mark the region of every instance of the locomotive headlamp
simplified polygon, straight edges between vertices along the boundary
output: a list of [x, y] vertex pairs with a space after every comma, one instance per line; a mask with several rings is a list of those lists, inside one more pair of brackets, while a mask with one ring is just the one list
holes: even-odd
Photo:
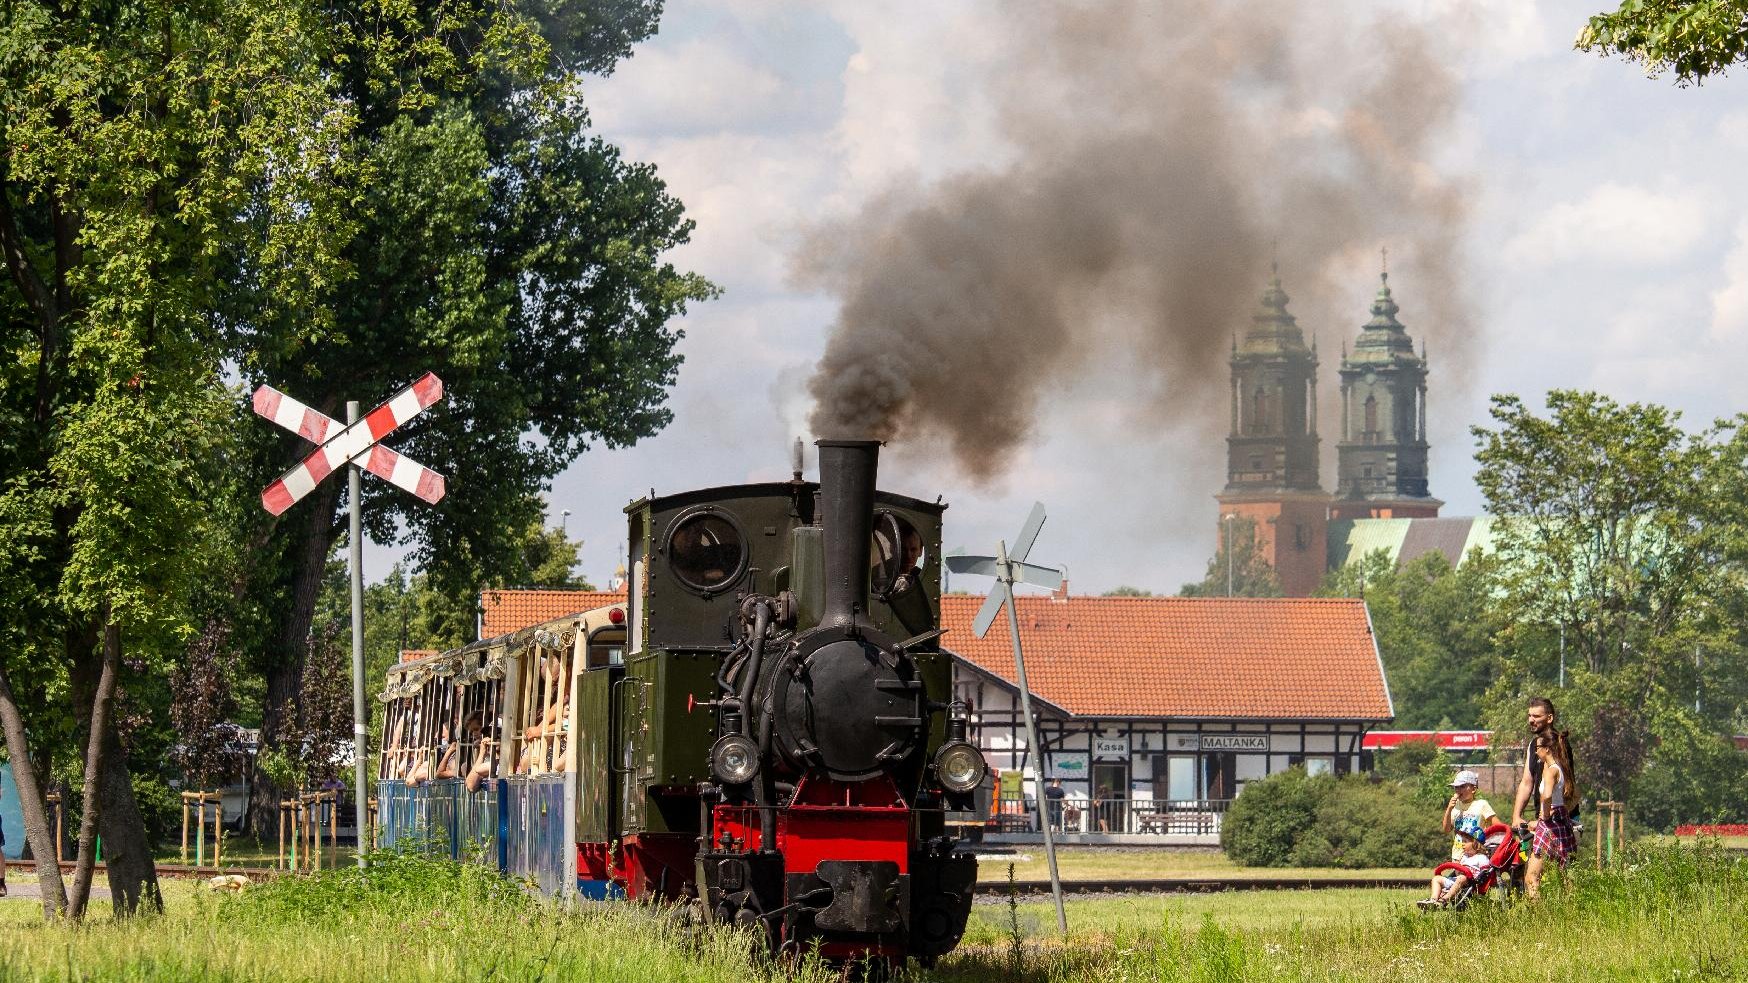
[[730, 733], [719, 738], [712, 747], [710, 757], [712, 773], [720, 781], [727, 784], [743, 784], [751, 780], [758, 770], [759, 764], [758, 747], [752, 739], [742, 734]]
[[942, 745], [935, 755], [934, 764], [937, 775], [943, 786], [949, 791], [959, 793], [970, 791], [982, 782], [987, 772], [987, 765], [982, 754], [974, 745], [964, 741], [951, 741]]

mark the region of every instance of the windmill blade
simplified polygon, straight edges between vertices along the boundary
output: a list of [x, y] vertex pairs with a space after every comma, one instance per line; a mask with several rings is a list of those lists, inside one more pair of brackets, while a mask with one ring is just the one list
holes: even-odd
[[1046, 518], [1044, 504], [1036, 501], [1027, 519], [1009, 554], [1012, 559], [1025, 560]]
[[1064, 574], [1062, 570], [1017, 561], [1012, 563], [1015, 581], [1054, 590], [1060, 587], [1064, 579]]
[[993, 577], [997, 575], [996, 563], [994, 557], [962, 555], [950, 555], [943, 559], [949, 571], [956, 574], [973, 574]]
[[1011, 594], [1007, 584], [998, 582], [986, 598], [973, 623], [973, 634], [979, 638], [984, 637], [995, 618], [1000, 612], [1004, 602], [1010, 602]]

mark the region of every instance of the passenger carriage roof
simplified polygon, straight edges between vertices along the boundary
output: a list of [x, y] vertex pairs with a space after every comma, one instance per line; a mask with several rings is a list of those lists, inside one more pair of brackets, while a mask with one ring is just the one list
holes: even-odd
[[[418, 659], [399, 663], [389, 669], [390, 675], [421, 668], [438, 661], [485, 651], [515, 648], [529, 640], [536, 631], [543, 629], [562, 631], [576, 621], [626, 602], [624, 593], [571, 591], [532, 591], [488, 591], [482, 593], [482, 601], [487, 602], [487, 614], [484, 624], [489, 631], [509, 624], [490, 636], [455, 649], [424, 655]], [[517, 605], [517, 611], [501, 613], [496, 624], [492, 619], [491, 595], [513, 595], [538, 594], [552, 598], [538, 618], [525, 617], [512, 621], [513, 616], [526, 613], [526, 605]], [[552, 614], [553, 605], [564, 607], [564, 613]]]

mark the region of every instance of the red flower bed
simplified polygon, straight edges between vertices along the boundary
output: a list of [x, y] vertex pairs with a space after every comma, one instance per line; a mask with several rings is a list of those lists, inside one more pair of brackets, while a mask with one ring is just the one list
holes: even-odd
[[1731, 824], [1688, 824], [1678, 826], [1675, 831], [1676, 836], [1748, 836], [1748, 823], [1733, 823]]

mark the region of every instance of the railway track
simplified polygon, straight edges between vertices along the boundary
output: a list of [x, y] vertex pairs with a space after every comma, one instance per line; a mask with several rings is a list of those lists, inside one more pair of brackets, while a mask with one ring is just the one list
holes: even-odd
[[[1216, 893], [1234, 891], [1291, 890], [1321, 890], [1347, 888], [1397, 889], [1425, 889], [1427, 879], [1415, 877], [1388, 877], [1318, 878], [1296, 877], [1247, 877], [1243, 878], [1185, 878], [1066, 880], [1062, 882], [1064, 894]], [[1049, 895], [1051, 888], [1049, 880], [1029, 880], [979, 882], [977, 892], [980, 897], [1004, 896], [1010, 891], [1021, 896]]]
[[[156, 864], [155, 868], [160, 878], [207, 878], [221, 874], [239, 874], [247, 876], [253, 881], [259, 881], [277, 876], [283, 872], [273, 868], [259, 867], [221, 867], [172, 864]], [[5, 860], [8, 869], [20, 873], [35, 873], [34, 861]], [[61, 860], [59, 865], [64, 874], [72, 873], [77, 865], [72, 860]], [[106, 875], [107, 864], [97, 862], [94, 866], [94, 876]]]

